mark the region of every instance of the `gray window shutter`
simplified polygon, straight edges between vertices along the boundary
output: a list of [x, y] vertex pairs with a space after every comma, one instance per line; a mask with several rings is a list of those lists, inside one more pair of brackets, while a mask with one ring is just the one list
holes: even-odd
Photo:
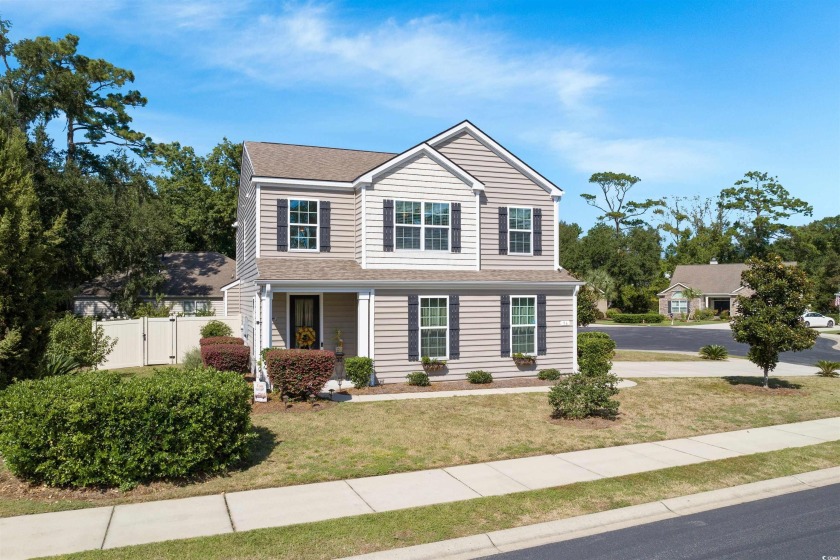
[[456, 253], [461, 253], [461, 203], [451, 203], [451, 252]]
[[499, 217], [499, 244], [498, 249], [500, 255], [508, 255], [508, 207], [500, 207], [498, 211]]
[[320, 214], [319, 218], [320, 224], [320, 239], [319, 248], [320, 252], [330, 252], [330, 239], [331, 235], [330, 228], [331, 228], [330, 221], [330, 201], [319, 202], [320, 206], [319, 210]]
[[419, 295], [408, 295], [408, 361], [419, 361]]
[[510, 357], [510, 295], [502, 295], [500, 299], [501, 307], [501, 357]]
[[546, 355], [547, 351], [547, 309], [546, 294], [537, 294], [537, 354], [541, 356]]
[[542, 215], [541, 208], [533, 208], [533, 255], [538, 256], [542, 255]]
[[673, 313], [672, 308], [672, 302], [670, 299], [667, 301], [668, 307], [668, 312], [669, 314]]
[[277, 199], [277, 251], [284, 252], [288, 251], [288, 199]]
[[388, 252], [392, 252], [394, 249], [394, 200], [387, 199], [383, 201], [383, 251]]
[[460, 348], [459, 344], [460, 340], [459, 335], [459, 295], [449, 295], [449, 359], [459, 359], [460, 355]]

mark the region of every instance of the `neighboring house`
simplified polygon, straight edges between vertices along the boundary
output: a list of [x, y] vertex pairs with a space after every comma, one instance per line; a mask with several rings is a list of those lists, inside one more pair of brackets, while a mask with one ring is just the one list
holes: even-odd
[[[576, 369], [576, 292], [581, 283], [559, 267], [556, 243], [560, 198], [564, 192], [469, 122], [464, 122], [400, 154], [258, 142], [244, 142], [237, 222], [237, 279], [240, 283], [243, 336], [257, 357], [265, 347], [296, 348], [296, 335], [302, 327], [312, 327], [318, 336], [313, 347], [334, 350], [336, 329], [341, 329], [345, 354], [373, 357], [379, 381], [401, 381], [412, 371], [420, 370], [422, 356], [447, 360], [446, 378], [463, 378], [470, 370], [483, 369], [498, 377], [533, 375], [536, 369], [555, 368], [568, 372]], [[519, 370], [510, 357], [518, 352], [537, 356], [536, 366]]]
[[[235, 279], [236, 261], [216, 252], [180, 252], [164, 254], [161, 259], [162, 283], [155, 292], [161, 296], [163, 305], [172, 307], [173, 312], [190, 316], [200, 312], [212, 311], [217, 316], [235, 315], [239, 314], [239, 284]], [[100, 277], [80, 287], [74, 299], [74, 312], [79, 315], [109, 318], [117, 316], [118, 312], [111, 300], [112, 293], [123, 285], [124, 278], [122, 274], [108, 277]], [[144, 293], [141, 297], [144, 301], [156, 301], [156, 297]]]
[[[672, 313], [676, 316], [703, 309], [711, 309], [718, 313], [726, 311], [733, 315], [737, 314], [736, 298], [740, 295], [747, 295], [750, 291], [741, 285], [741, 273], [749, 267], [745, 263], [718, 264], [715, 259], [708, 264], [686, 265], [677, 265], [670, 280], [671, 284], [667, 289], [659, 293], [659, 312], [664, 315]], [[689, 288], [702, 292], [702, 296], [689, 301], [683, 294]], [[787, 266], [793, 266], [797, 263], [787, 262]]]

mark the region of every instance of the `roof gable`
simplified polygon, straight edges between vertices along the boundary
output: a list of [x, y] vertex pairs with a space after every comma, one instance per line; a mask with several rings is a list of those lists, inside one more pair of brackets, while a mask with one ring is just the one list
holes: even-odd
[[359, 184], [368, 184], [385, 175], [393, 169], [424, 155], [448, 171], [475, 191], [484, 189], [484, 185], [474, 177], [426, 143], [422, 143], [385, 162], [379, 166], [361, 175], [354, 183]]
[[244, 142], [244, 150], [252, 164], [254, 177], [344, 182], [350, 182], [366, 172], [395, 157], [397, 154], [392, 153], [275, 143], [257, 142]]

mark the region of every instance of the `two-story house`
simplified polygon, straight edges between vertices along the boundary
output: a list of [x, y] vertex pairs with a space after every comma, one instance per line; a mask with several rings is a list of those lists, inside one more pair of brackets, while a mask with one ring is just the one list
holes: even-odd
[[[475, 126], [466, 121], [399, 154], [261, 142], [244, 142], [238, 206], [236, 284], [243, 320], [243, 335], [256, 357], [267, 347], [295, 348], [302, 327], [311, 327], [318, 336], [313, 347], [334, 350], [336, 330], [341, 330], [345, 354], [373, 357], [378, 380], [392, 383], [421, 368], [420, 359], [425, 356], [446, 360], [443, 379], [462, 379], [467, 372], [483, 368], [498, 378], [532, 375], [540, 368], [576, 369], [576, 292], [581, 284], [559, 266], [556, 238], [561, 190]], [[511, 358], [516, 352], [536, 356], [536, 365], [519, 369]]]

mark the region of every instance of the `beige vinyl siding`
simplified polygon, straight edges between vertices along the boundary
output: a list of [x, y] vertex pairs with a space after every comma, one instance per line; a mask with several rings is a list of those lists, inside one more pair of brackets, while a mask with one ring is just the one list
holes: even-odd
[[[423, 155], [401, 165], [369, 187], [366, 194], [366, 239], [367, 245], [366, 268], [476, 269], [476, 243], [475, 196], [471, 188], [427, 156]], [[384, 199], [437, 202], [461, 202], [461, 252], [441, 251], [405, 250], [383, 251], [383, 203]]]
[[163, 305], [170, 306], [175, 314], [184, 313], [184, 301], [197, 302], [208, 302], [210, 305], [210, 309], [214, 312], [215, 316], [224, 316], [224, 305], [223, 298], [197, 298], [186, 297], [182, 298], [166, 298], [162, 300]]
[[[526, 268], [553, 268], [555, 244], [554, 238], [554, 205], [549, 193], [521, 173], [468, 133], [465, 132], [435, 147], [444, 155], [483, 183], [486, 187], [481, 204], [481, 267], [491, 269]], [[499, 256], [498, 208], [503, 206], [542, 208], [542, 256], [508, 254]]]
[[74, 314], [80, 316], [93, 317], [99, 316], [105, 318], [110, 318], [116, 316], [118, 312], [116, 306], [107, 299], [103, 298], [78, 298], [74, 300]]
[[[335, 351], [335, 329], [341, 329], [344, 342], [344, 351], [347, 356], [355, 356], [357, 351], [357, 295], [355, 291], [346, 293], [327, 293], [321, 294], [323, 324], [322, 328], [324, 349]], [[292, 336], [288, 331], [289, 318], [287, 307], [289, 294], [285, 292], [273, 292], [272, 321], [272, 347], [287, 348], [287, 336]]]
[[[240, 294], [241, 292], [241, 282], [240, 284], [232, 287], [226, 290], [227, 298], [227, 315], [231, 316], [240, 314], [241, 310]], [[224, 313], [224, 304], [223, 306], [222, 313]]]
[[[375, 369], [380, 382], [402, 382], [408, 372], [422, 370], [421, 363], [408, 361], [408, 297], [410, 293], [429, 296], [458, 294], [460, 311], [460, 359], [449, 361], [442, 375], [431, 377], [438, 380], [463, 379], [469, 371], [481, 369], [491, 372], [495, 378], [534, 376], [539, 369], [556, 368], [564, 372], [573, 371], [573, 306], [571, 289], [538, 291], [547, 295], [547, 355], [538, 357], [534, 368], [517, 368], [510, 357], [501, 358], [501, 320], [500, 297], [504, 292], [510, 295], [537, 295], [518, 291], [514, 293], [492, 290], [451, 290], [433, 291], [377, 290], [375, 296]], [[561, 321], [568, 321], [569, 325], [561, 326]]]
[[236, 255], [237, 259], [237, 277], [240, 281], [240, 314], [242, 318], [242, 336], [245, 340], [246, 344], [252, 348], [252, 361], [256, 355], [255, 342], [258, 338], [257, 327], [254, 322], [254, 314], [253, 297], [259, 292], [255, 283], [258, 273], [256, 265], [256, 191], [255, 186], [250, 179], [253, 173], [247, 150], [245, 148], [243, 155], [237, 213], [238, 226]]
[[[261, 185], [260, 240], [260, 257], [301, 258], [313, 257], [324, 258], [340, 258], [351, 259], [355, 257], [355, 194], [350, 190], [301, 188]], [[330, 243], [331, 247], [329, 252], [309, 252], [291, 251], [281, 252], [277, 250], [277, 199], [296, 199], [330, 201]], [[319, 250], [320, 248], [320, 227], [319, 229]]]
[[363, 229], [362, 222], [362, 189], [357, 189], [354, 194], [354, 200], [355, 206], [354, 211], [355, 215], [354, 226], [354, 252], [356, 261], [361, 264], [362, 262], [362, 246], [363, 238], [362, 233]]

